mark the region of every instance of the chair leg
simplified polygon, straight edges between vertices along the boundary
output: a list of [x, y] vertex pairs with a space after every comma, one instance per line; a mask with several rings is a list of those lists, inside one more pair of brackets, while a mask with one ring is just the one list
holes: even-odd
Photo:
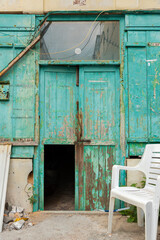
[[158, 209], [151, 203], [147, 203], [145, 211], [145, 240], [157, 240], [158, 221], [159, 211], [159, 207]]
[[143, 227], [144, 225], [144, 213], [142, 209], [138, 207], [137, 208], [137, 219], [138, 225], [139, 227]]
[[154, 211], [153, 209], [152, 220], [153, 218], [152, 229], [152, 236], [151, 240], [157, 240], [157, 236], [158, 224], [159, 210], [160, 209], [155, 209]]
[[146, 207], [145, 208], [145, 240], [155, 240], [157, 239], [153, 236], [152, 232], [153, 234], [153, 210], [152, 205], [151, 203], [147, 203]]
[[109, 210], [108, 225], [108, 233], [111, 234], [112, 230], [112, 221], [114, 208], [115, 198], [111, 197], [110, 198]]

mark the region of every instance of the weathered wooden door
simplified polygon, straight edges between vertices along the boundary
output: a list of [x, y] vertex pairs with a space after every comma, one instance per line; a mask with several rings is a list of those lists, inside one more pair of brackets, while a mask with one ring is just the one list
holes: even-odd
[[75, 144], [76, 155], [75, 158], [76, 163], [75, 176], [75, 209], [81, 210], [108, 209], [109, 194], [111, 179], [111, 169], [113, 164], [116, 163], [119, 155], [119, 73], [118, 68], [114, 67], [100, 66], [86, 67], [88, 66], [80, 67], [78, 72], [76, 67], [60, 66], [48, 66], [41, 69], [41, 93], [40, 98], [41, 120], [41, 145], [43, 150], [43, 144]]
[[127, 53], [128, 55], [128, 74], [127, 85], [128, 91], [126, 91], [128, 95], [128, 110], [126, 107], [126, 119], [127, 153], [127, 157], [138, 156], [143, 154], [146, 143], [151, 143], [160, 142], [160, 78], [160, 31], [137, 31], [128, 31]]
[[41, 142], [47, 144], [73, 144], [77, 140], [76, 135], [76, 116], [77, 112], [76, 105], [77, 97], [78, 90], [76, 86], [76, 68], [72, 67], [64, 66], [48, 66], [41, 69], [41, 96], [40, 100], [41, 108]]
[[78, 118], [80, 133], [80, 139], [76, 146], [76, 209], [83, 210], [108, 209], [110, 184], [111, 182], [111, 171], [113, 164], [115, 164], [119, 155], [119, 79], [118, 68], [102, 66], [86, 67], [80, 67], [79, 74], [79, 114]]

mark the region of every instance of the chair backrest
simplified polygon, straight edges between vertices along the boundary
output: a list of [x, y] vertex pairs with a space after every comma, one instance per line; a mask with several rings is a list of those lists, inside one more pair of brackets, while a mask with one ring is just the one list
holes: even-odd
[[142, 159], [139, 164], [139, 170], [143, 171], [145, 173], [146, 177], [146, 187], [155, 188], [157, 180], [157, 178], [160, 174], [160, 144], [147, 144], [145, 148], [144, 155], [143, 153]]

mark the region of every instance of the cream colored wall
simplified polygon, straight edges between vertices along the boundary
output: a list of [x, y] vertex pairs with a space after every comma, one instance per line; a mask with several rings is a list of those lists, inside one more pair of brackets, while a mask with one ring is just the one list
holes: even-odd
[[75, 10], [125, 10], [123, 9], [132, 10], [145, 10], [160, 9], [160, 0], [0, 0], [0, 12], [11, 12], [32, 13], [44, 13], [50, 11], [65, 11], [70, 10], [68, 11]]
[[[141, 181], [145, 179], [142, 177], [145, 177], [143, 173], [138, 171], [127, 171], [127, 186], [131, 186], [132, 184], [137, 183], [140, 187], [141, 185]], [[127, 159], [127, 166], [128, 166], [132, 167], [137, 165], [139, 163], [140, 159]]]
[[6, 202], [8, 202], [10, 206], [11, 205], [22, 207], [28, 212], [32, 212], [32, 204], [31, 204], [29, 199], [33, 194], [33, 186], [32, 188], [33, 181], [32, 174], [31, 176], [29, 175], [32, 171], [32, 159], [11, 159], [10, 164], [9, 174], [8, 179], [7, 193], [6, 198]]

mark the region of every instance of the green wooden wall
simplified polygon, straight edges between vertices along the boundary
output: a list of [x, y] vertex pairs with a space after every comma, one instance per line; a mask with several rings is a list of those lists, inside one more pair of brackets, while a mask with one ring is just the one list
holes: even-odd
[[[20, 141], [35, 141], [35, 95], [36, 91], [35, 86], [35, 50], [33, 51], [31, 50], [11, 69], [0, 79], [0, 82], [4, 83], [9, 84], [9, 100], [0, 99], [0, 113], [1, 111], [0, 120], [0, 141], [7, 141], [11, 142]], [[28, 43], [31, 38], [35, 28], [35, 15], [1, 15], [0, 18], [0, 70], [7, 66], [9, 62], [19, 54], [25, 47]], [[12, 153], [12, 157], [33, 157], [33, 147], [13, 147]]]
[[126, 15], [126, 62], [127, 66], [126, 91], [126, 138], [128, 145], [127, 156], [138, 156], [142, 154], [146, 143], [151, 143], [160, 142], [160, 28], [159, 30], [160, 25], [159, 18], [160, 20], [160, 15]]

